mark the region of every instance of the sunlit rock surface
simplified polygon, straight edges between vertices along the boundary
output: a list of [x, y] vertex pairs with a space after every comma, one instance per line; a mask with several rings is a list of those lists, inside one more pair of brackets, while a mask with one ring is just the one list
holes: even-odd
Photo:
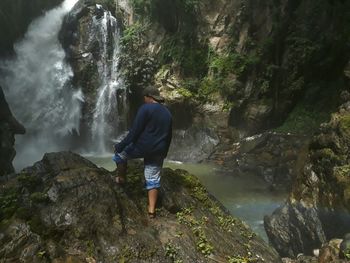
[[96, 262], [176, 262], [210, 262], [215, 261], [226, 262], [230, 259], [245, 260], [254, 260], [254, 262], [281, 262], [276, 252], [248, 229], [242, 222], [228, 215], [217, 201], [211, 197], [193, 176], [182, 170], [164, 169], [160, 201], [156, 219], [148, 219], [146, 193], [143, 189], [142, 163], [135, 163], [129, 168], [127, 185], [123, 189], [115, 184], [111, 173], [70, 152], [46, 154], [42, 160], [31, 167], [25, 169], [12, 180], [1, 187], [0, 198], [1, 204], [0, 247], [0, 256], [4, 262], [14, 261], [29, 262], [37, 261], [44, 262]]

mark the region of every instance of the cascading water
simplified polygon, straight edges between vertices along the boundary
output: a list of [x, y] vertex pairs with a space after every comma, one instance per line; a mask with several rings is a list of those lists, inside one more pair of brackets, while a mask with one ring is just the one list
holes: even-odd
[[65, 53], [58, 40], [58, 34], [64, 17], [79, 0], [66, 0], [58, 7], [53, 9], [31, 23], [26, 34], [23, 39], [15, 45], [16, 58], [12, 60], [0, 61], [0, 68], [1, 72], [0, 83], [3, 87], [8, 102], [15, 116], [26, 128], [27, 132], [25, 136], [16, 138], [16, 145], [17, 155], [14, 163], [15, 167], [19, 169], [40, 159], [45, 152], [68, 149], [67, 136], [73, 131], [79, 133], [79, 124], [83, 97], [81, 91], [72, 88], [71, 79], [73, 75], [71, 67], [65, 61]]
[[112, 151], [110, 140], [118, 133], [117, 129], [120, 125], [117, 123], [123, 119], [118, 112], [118, 108], [117, 106], [125, 108], [125, 99], [126, 97], [121, 94], [125, 94], [124, 85], [117, 69], [119, 61], [119, 32], [116, 18], [112, 16], [110, 12], [103, 9], [101, 5], [96, 5], [96, 7], [104, 15], [94, 16], [93, 19], [93, 28], [92, 32], [98, 40], [100, 48], [99, 60], [97, 62], [98, 71], [100, 80], [100, 86], [98, 90], [96, 104], [93, 115], [92, 130], [92, 140], [94, 147], [93, 151], [100, 156]]

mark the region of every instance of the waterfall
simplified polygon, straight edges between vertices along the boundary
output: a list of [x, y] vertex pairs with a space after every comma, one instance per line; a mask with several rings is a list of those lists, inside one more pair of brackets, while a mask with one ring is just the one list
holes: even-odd
[[26, 128], [28, 134], [16, 138], [16, 145], [17, 155], [13, 163], [17, 170], [40, 159], [45, 152], [63, 150], [69, 148], [68, 138], [71, 133], [79, 133], [79, 125], [83, 96], [80, 90], [74, 89], [71, 84], [71, 79], [73, 75], [71, 67], [65, 61], [65, 53], [58, 40], [58, 35], [64, 17], [78, 0], [65, 0], [60, 6], [49, 11], [31, 23], [23, 39], [15, 45], [16, 59], [0, 61], [0, 84], [3, 88], [8, 102], [14, 115]]
[[101, 5], [96, 5], [96, 7], [103, 15], [93, 16], [93, 30], [90, 32], [98, 39], [100, 50], [99, 59], [97, 62], [100, 85], [97, 92], [97, 96], [96, 105], [93, 114], [92, 131], [92, 144], [94, 147], [93, 151], [97, 154], [102, 155], [112, 151], [112, 144], [111, 139], [118, 134], [118, 128], [123, 120], [122, 114], [118, 112], [118, 108], [125, 108], [126, 101], [125, 89], [117, 68], [119, 61], [119, 32], [116, 18], [112, 16], [110, 12], [103, 9]]

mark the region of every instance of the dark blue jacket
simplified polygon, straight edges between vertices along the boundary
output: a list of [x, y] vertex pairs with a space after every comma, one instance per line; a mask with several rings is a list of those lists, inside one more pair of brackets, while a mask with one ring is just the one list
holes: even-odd
[[132, 126], [128, 134], [116, 147], [118, 153], [122, 152], [125, 148], [132, 143], [136, 149], [144, 154], [159, 155], [165, 158], [168, 152], [172, 136], [172, 116], [168, 109], [163, 105], [159, 103], [146, 103], [140, 107], [138, 111]]

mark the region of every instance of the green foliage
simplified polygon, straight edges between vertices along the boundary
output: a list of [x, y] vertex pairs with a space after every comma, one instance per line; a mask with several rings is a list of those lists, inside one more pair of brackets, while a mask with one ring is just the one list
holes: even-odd
[[7, 188], [3, 190], [0, 194], [0, 221], [10, 218], [16, 211], [18, 208], [18, 197], [18, 189], [13, 187], [14, 188]]
[[193, 95], [191, 91], [185, 88], [178, 88], [177, 90], [179, 94], [186, 98], [190, 98], [194, 96]]
[[345, 156], [335, 154], [335, 153], [332, 149], [328, 148], [322, 148], [324, 149], [317, 150], [313, 153], [311, 157], [313, 162], [317, 164], [319, 164], [320, 169], [330, 169], [335, 166], [341, 166], [345, 158]]
[[177, 11], [184, 11], [179, 13], [189, 16], [194, 14], [198, 8], [199, 0], [131, 0], [131, 4], [136, 13], [144, 17], [148, 18], [157, 19], [157, 15], [163, 10], [159, 9], [158, 9], [162, 1], [174, 1], [174, 6], [176, 6]]
[[329, 112], [322, 112], [308, 107], [304, 105], [298, 104], [289, 115], [283, 124], [279, 127], [275, 129], [275, 131], [285, 133], [289, 133], [287, 132], [298, 134], [300, 133], [305, 134], [309, 134], [313, 132], [318, 128], [320, 124], [328, 120], [329, 116]]
[[255, 55], [255, 53], [250, 54], [246, 55], [237, 53], [236, 52], [233, 52], [222, 55], [215, 55], [211, 60], [209, 67], [214, 73], [214, 75], [221, 77], [227, 77], [229, 73], [237, 75], [239, 78], [249, 69], [259, 63], [259, 57]]
[[185, 77], [202, 77], [207, 74], [208, 66], [207, 62], [208, 56], [208, 48], [207, 44], [202, 44], [198, 43], [196, 39], [192, 36], [187, 36], [182, 33], [177, 33], [173, 35], [168, 37], [167, 37], [163, 43], [161, 51], [159, 55], [160, 65], [169, 64], [174, 63], [179, 65]]
[[208, 256], [213, 253], [214, 248], [208, 241], [208, 240], [202, 227], [200, 226], [193, 226], [191, 229], [194, 234], [197, 238], [196, 244], [197, 250], [201, 252], [203, 255]]
[[339, 124], [339, 128], [342, 133], [343, 134], [349, 138], [350, 140], [350, 114], [346, 114], [348, 115], [344, 115], [340, 117]]
[[307, 38], [292, 35], [287, 39], [287, 43], [291, 48], [294, 51], [289, 54], [288, 58], [289, 58], [291, 62], [298, 62], [298, 64], [301, 62], [309, 62], [310, 60], [314, 55], [314, 54], [320, 50], [320, 46], [318, 44]]
[[149, 14], [150, 14], [151, 6], [153, 6], [154, 2], [153, 0], [131, 0], [131, 4], [136, 13], [144, 15]]
[[346, 183], [346, 186], [350, 187], [347, 182], [349, 182], [350, 184], [350, 165], [346, 165], [342, 166], [334, 167], [334, 174], [338, 179], [338, 180], [342, 181]]
[[220, 91], [220, 85], [221, 83], [219, 79], [218, 78], [204, 77], [199, 84], [199, 88], [197, 92], [199, 100], [205, 101], [209, 100], [210, 95], [212, 94]]
[[92, 240], [88, 240], [85, 242], [87, 255], [90, 257], [93, 257], [95, 253], [94, 254], [95, 250], [95, 245], [93, 241]]
[[36, 187], [42, 183], [41, 179], [40, 178], [36, 176], [32, 176], [27, 174], [22, 174], [17, 177], [17, 181], [19, 182], [20, 186], [28, 188], [30, 190]]
[[178, 254], [179, 248], [170, 242], [167, 242], [165, 246], [165, 250], [166, 256], [172, 260], [172, 261], [177, 263], [181, 263], [184, 262], [180, 259], [178, 259]]
[[[193, 212], [193, 208], [185, 208], [176, 214], [179, 223], [188, 226], [191, 230], [193, 234], [196, 238], [196, 246], [197, 250], [203, 254], [205, 256], [211, 255], [214, 249], [214, 248], [210, 243], [207, 238], [203, 228], [203, 226], [207, 220], [204, 218], [200, 219], [202, 220], [198, 220], [194, 217]], [[201, 192], [200, 197], [204, 203], [208, 198], [206, 193], [206, 197], [204, 197], [204, 195], [202, 191]]]
[[179, 1], [184, 8], [185, 10], [185, 12], [190, 13], [194, 12], [197, 9], [200, 2], [199, 0], [181, 0]]
[[30, 195], [30, 200], [35, 203], [45, 203], [49, 201], [49, 199], [46, 193], [39, 192], [35, 192]]
[[[222, 55], [216, 54], [211, 50], [209, 49], [202, 53], [202, 60], [196, 58], [192, 60], [198, 65], [192, 65], [192, 67], [196, 67], [202, 73], [193, 74], [197, 79], [186, 80], [183, 84], [185, 88], [193, 93], [198, 100], [203, 101], [211, 101], [212, 95], [215, 94], [221, 94], [228, 102], [235, 98], [240, 89], [239, 83], [237, 80], [243, 77], [245, 73], [259, 63], [259, 58], [254, 55], [243, 55], [236, 53], [227, 53]], [[186, 57], [189, 66], [191, 64], [191, 56], [186, 56]], [[199, 65], [200, 65], [204, 65], [203, 63], [208, 66], [200, 68]], [[209, 69], [209, 76], [207, 74]]]
[[123, 31], [123, 35], [120, 39], [120, 44], [121, 42], [122, 47], [131, 50], [136, 49], [140, 45], [142, 41], [142, 37], [145, 31], [147, 30], [148, 24], [142, 24], [138, 22], [135, 23], [129, 26]]
[[251, 253], [248, 253], [248, 256], [239, 256], [241, 255], [235, 256], [229, 256], [227, 257], [228, 261], [228, 263], [249, 263], [258, 262], [258, 259], [253, 257], [252, 257]]

